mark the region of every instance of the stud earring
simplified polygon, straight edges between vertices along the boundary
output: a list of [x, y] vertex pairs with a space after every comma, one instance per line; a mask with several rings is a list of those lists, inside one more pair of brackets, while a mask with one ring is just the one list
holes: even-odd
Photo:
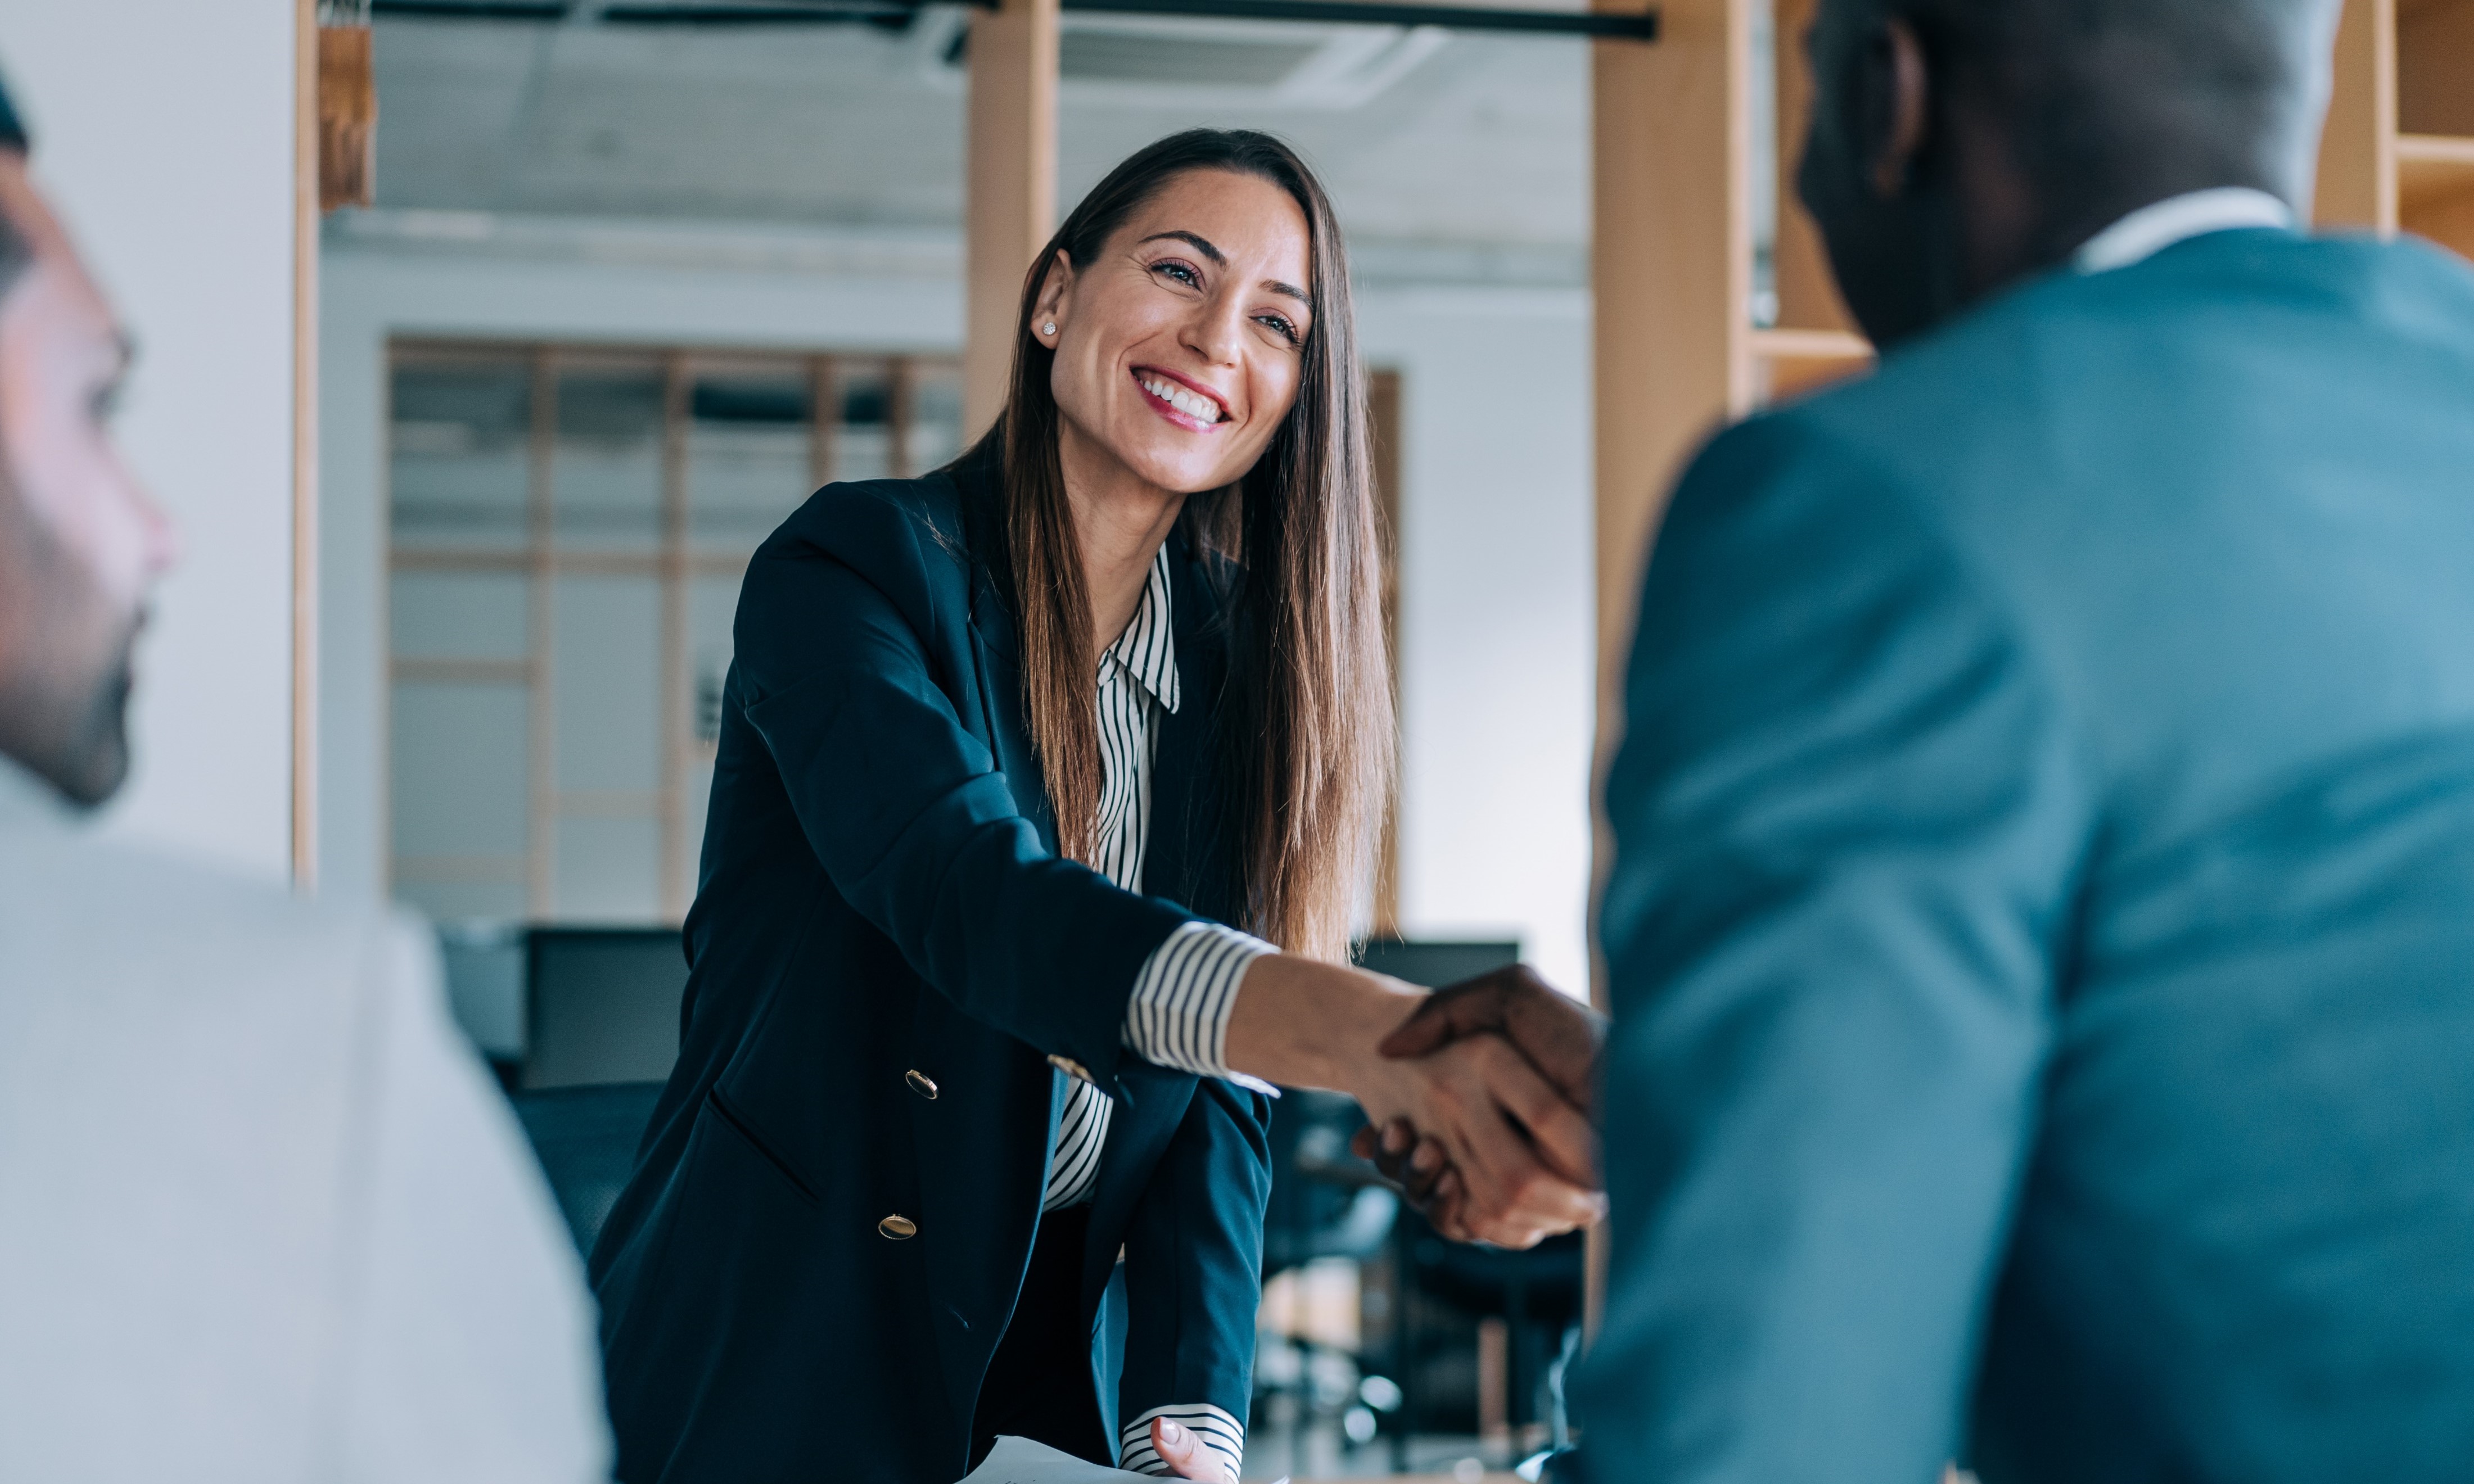
[[1054, 336], [1056, 332], [1056, 324], [1052, 321], [1043, 323], [1041, 333], [1045, 336]]

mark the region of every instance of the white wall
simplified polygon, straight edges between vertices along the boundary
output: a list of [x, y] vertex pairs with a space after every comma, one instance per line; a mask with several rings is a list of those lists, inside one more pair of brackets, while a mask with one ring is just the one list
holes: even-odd
[[118, 428], [121, 447], [181, 526], [185, 561], [160, 592], [155, 626], [141, 652], [133, 783], [111, 810], [113, 828], [275, 874], [289, 870], [290, 789], [294, 8], [289, 0], [0, 0], [0, 66], [35, 138], [35, 169], [137, 341], [140, 354]]
[[[1521, 937], [1534, 963], [1562, 985], [1585, 988], [1593, 635], [1588, 299], [1581, 290], [1369, 287], [1359, 295], [1367, 356], [1403, 373], [1403, 915], [1413, 935]], [[960, 339], [959, 289], [950, 276], [855, 276], [492, 257], [337, 245], [325, 257], [322, 318], [322, 868], [328, 883], [368, 890], [383, 881], [387, 780], [384, 746], [384, 346], [391, 334], [954, 352]]]
[[1586, 915], [1589, 876], [1589, 788], [1595, 698], [1589, 297], [1584, 290], [1438, 288], [1373, 290], [1360, 295], [1361, 332], [1370, 360], [1400, 369], [1403, 380], [1400, 626], [1403, 759], [1400, 881], [1403, 925], [1412, 936], [1481, 936], [1500, 929], [1521, 937], [1529, 960], [1556, 985], [1587, 993]]

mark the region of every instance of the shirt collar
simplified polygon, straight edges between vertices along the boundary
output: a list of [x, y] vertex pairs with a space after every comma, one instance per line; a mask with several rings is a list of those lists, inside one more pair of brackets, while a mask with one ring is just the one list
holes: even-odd
[[23, 823], [34, 819], [57, 825], [72, 821], [80, 812], [63, 798], [53, 785], [11, 757], [0, 754], [0, 823]]
[[2073, 262], [2081, 274], [2096, 274], [2131, 266], [2170, 247], [2197, 236], [2224, 230], [2249, 228], [2295, 229], [2296, 216], [2286, 203], [2264, 191], [2247, 187], [2219, 187], [2192, 192], [2163, 200], [2130, 213], [2081, 246]]
[[1128, 627], [1103, 658], [1118, 665], [1169, 713], [1177, 711], [1180, 697], [1174, 634], [1169, 546], [1163, 541], [1151, 567], [1144, 594]]

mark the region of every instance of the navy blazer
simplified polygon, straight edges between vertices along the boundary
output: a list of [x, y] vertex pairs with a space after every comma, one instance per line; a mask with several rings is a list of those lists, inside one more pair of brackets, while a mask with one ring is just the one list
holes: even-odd
[[1577, 1386], [1589, 1481], [1927, 1483], [1955, 1455], [1989, 1484], [2078, 1481], [2461, 1480], [2474, 1472], [2474, 270], [2426, 246], [2237, 229], [2190, 240], [2119, 272], [2047, 276], [1886, 357], [1876, 375], [1725, 433], [1684, 480], [1649, 567], [1628, 688], [1629, 738], [1606, 786], [1617, 854], [1599, 918], [1616, 1017], [1603, 1111], [1613, 1236], [1605, 1322]]
[[1174, 930], [1200, 916], [1234, 921], [1213, 716], [1226, 678], [1223, 578], [1173, 536], [1174, 616], [1183, 707], [1160, 718], [1144, 897], [1055, 854], [1053, 817], [1021, 716], [1016, 630], [987, 566], [998, 491], [993, 467], [971, 463], [920, 479], [827, 486], [759, 549], [741, 590], [697, 899], [685, 926], [691, 967], [679, 1060], [625, 1188], [592, 1256], [621, 1477], [629, 1481], [886, 1480], [942, 1484], [964, 1473], [979, 1386], [1016, 1300], [1031, 1249], [1070, 1062], [1116, 1101], [1091, 1213], [1082, 1297], [1106, 1435], [1080, 1451], [1113, 1462], [1115, 1419], [1170, 1403], [1207, 1402], [1247, 1417], [1268, 1174], [1268, 1100], [1225, 1082], [1161, 1069], [1121, 1049], [1121, 1031], [1136, 970]]

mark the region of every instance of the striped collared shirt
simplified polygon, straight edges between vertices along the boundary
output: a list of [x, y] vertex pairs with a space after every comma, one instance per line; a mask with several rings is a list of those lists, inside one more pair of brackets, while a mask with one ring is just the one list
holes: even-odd
[[[1125, 632], [1101, 658], [1096, 710], [1104, 773], [1094, 868], [1124, 890], [1141, 892], [1149, 836], [1155, 718], [1177, 710], [1181, 701], [1175, 647], [1169, 554], [1164, 544], [1152, 565], [1143, 596]], [[1174, 932], [1139, 969], [1122, 1038], [1128, 1049], [1158, 1065], [1205, 1076], [1234, 1077], [1223, 1061], [1227, 1023], [1244, 972], [1253, 958], [1275, 949], [1257, 939], [1215, 923], [1196, 922]], [[1114, 1104], [1096, 1086], [1079, 1078], [1071, 1082], [1055, 1137], [1042, 1210], [1052, 1211], [1092, 1199]], [[1231, 1484], [1238, 1478], [1244, 1445], [1244, 1425], [1217, 1406], [1200, 1403], [1156, 1408], [1126, 1423], [1120, 1435], [1124, 1468], [1159, 1476], [1171, 1472], [1150, 1444], [1150, 1423], [1163, 1415], [1185, 1426], [1219, 1454]]]

